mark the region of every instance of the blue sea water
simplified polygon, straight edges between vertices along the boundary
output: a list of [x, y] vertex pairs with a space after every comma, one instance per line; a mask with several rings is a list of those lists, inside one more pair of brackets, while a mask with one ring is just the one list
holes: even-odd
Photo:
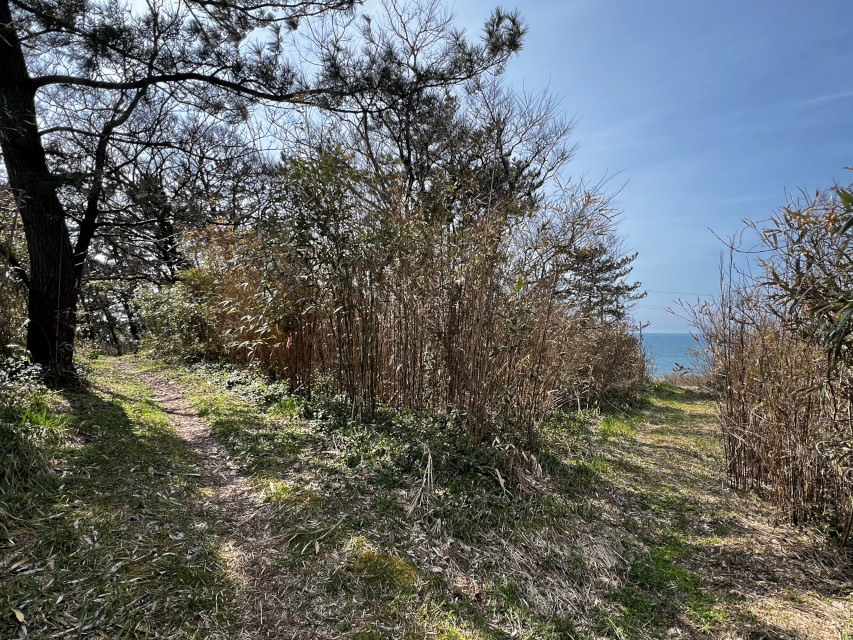
[[673, 371], [680, 365], [694, 371], [698, 365], [695, 356], [691, 355], [690, 350], [700, 349], [702, 345], [687, 333], [644, 333], [642, 337], [644, 346], [648, 356], [652, 361], [651, 371], [654, 376], [660, 376]]

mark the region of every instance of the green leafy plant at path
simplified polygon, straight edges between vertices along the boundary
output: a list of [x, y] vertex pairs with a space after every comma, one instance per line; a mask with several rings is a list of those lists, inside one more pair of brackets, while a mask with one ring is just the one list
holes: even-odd
[[33, 498], [46, 489], [45, 473], [55, 449], [62, 440], [66, 417], [52, 409], [59, 397], [49, 392], [38, 380], [38, 371], [19, 358], [1, 358], [0, 363], [0, 540], [5, 539], [10, 527], [14, 527], [23, 515], [36, 509], [37, 505]]
[[38, 508], [17, 513], [2, 550], [0, 565], [0, 637], [19, 637], [25, 627], [29, 637], [142, 638], [235, 637], [240, 623], [232, 606], [234, 589], [216, 533], [221, 529], [215, 513], [200, 497], [196, 460], [174, 433], [166, 415], [150, 400], [148, 390], [137, 381], [118, 373], [105, 359], [96, 361], [87, 386], [64, 394], [64, 406], [37, 405], [48, 421], [67, 420], [68, 438], [57, 448], [53, 471], [45, 477], [31, 503]]

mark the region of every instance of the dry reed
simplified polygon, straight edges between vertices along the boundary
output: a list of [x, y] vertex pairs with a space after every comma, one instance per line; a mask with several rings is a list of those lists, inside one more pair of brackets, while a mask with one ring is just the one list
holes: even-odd
[[199, 301], [186, 314], [201, 355], [255, 365], [276, 378], [288, 380], [294, 393], [309, 394], [318, 379], [325, 380], [350, 403], [352, 418], [370, 418], [380, 406], [459, 416], [473, 441], [480, 441], [488, 431], [510, 428], [534, 439], [537, 427], [558, 406], [589, 407], [611, 394], [631, 395], [644, 380], [645, 364], [637, 339], [622, 322], [581, 312], [563, 289], [571, 267], [565, 252], [601, 237], [611, 224], [607, 202], [585, 198], [586, 207], [544, 212], [538, 220], [521, 222], [496, 206], [455, 225], [428, 222], [401, 203], [394, 216], [357, 207], [339, 195], [312, 193], [310, 215], [324, 218], [248, 230], [207, 229], [188, 239], [188, 255], [196, 267], [183, 275], [181, 286], [142, 299], [143, 313], [152, 335], [169, 336], [187, 299]]

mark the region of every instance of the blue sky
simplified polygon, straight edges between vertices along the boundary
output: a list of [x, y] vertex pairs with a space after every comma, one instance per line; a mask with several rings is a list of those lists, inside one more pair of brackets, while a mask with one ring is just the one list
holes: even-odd
[[[518, 6], [530, 30], [523, 50], [506, 71], [512, 84], [533, 91], [547, 87], [561, 99], [567, 116], [578, 120], [573, 138], [580, 147], [569, 172], [594, 182], [609, 175], [615, 188], [627, 182], [618, 199], [625, 214], [621, 226], [630, 249], [640, 252], [633, 273], [650, 293], [636, 308], [636, 319], [651, 323], [647, 331], [686, 331], [686, 323], [665, 311], [678, 296], [690, 300], [717, 290], [721, 243], [711, 231], [726, 238], [740, 229], [742, 218], [765, 219], [797, 191], [853, 182], [853, 172], [843, 170], [853, 162], [853, 6], [849, 1], [647, 0], [532, 1]], [[482, 0], [455, 3], [458, 24], [474, 36], [496, 3]]]

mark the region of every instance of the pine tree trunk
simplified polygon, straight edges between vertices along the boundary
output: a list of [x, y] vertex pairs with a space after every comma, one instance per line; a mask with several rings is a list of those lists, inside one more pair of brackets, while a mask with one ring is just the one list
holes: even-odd
[[70, 367], [72, 362], [77, 296], [74, 274], [73, 252], [63, 209], [58, 197], [55, 182], [48, 168], [36, 121], [35, 91], [28, 73], [20, 42], [15, 31], [8, 0], [0, 0], [0, 142], [11, 188], [19, 198], [21, 216], [26, 236], [30, 262], [30, 278], [27, 347], [34, 362], [62, 370]]

